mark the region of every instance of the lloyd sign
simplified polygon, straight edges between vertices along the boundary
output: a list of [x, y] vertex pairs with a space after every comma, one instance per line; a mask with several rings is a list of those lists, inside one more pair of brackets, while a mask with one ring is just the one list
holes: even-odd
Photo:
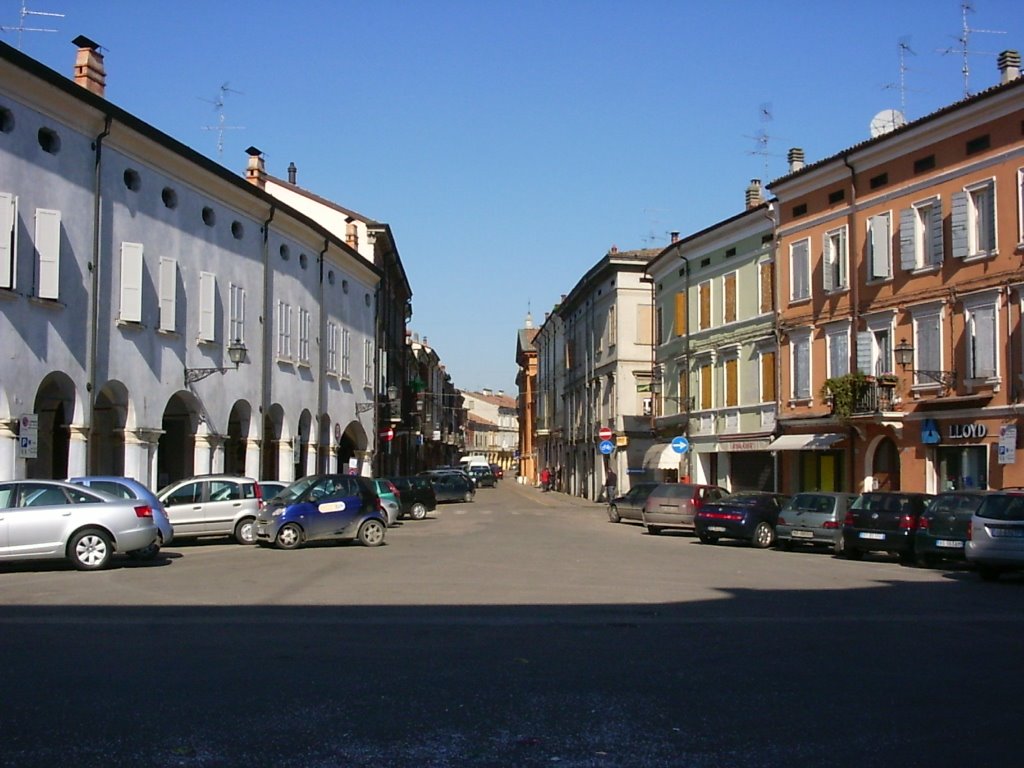
[[984, 439], [987, 435], [987, 428], [985, 424], [975, 424], [953, 424], [949, 425], [949, 431], [948, 435], [950, 439]]

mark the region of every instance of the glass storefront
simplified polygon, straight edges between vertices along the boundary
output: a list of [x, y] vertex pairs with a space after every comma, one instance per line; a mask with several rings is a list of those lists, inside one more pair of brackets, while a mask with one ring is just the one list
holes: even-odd
[[988, 446], [973, 446], [938, 447], [936, 451], [938, 478], [938, 487], [939, 491], [967, 489], [988, 490]]

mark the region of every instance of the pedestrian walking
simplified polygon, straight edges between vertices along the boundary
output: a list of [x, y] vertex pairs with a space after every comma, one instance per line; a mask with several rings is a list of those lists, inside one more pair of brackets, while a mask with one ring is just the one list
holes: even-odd
[[609, 468], [606, 475], [605, 482], [605, 490], [606, 502], [610, 505], [615, 497], [617, 484], [617, 476], [613, 468]]
[[550, 487], [551, 474], [549, 468], [545, 466], [542, 471], [540, 475], [542, 490], [545, 492], [549, 491]]

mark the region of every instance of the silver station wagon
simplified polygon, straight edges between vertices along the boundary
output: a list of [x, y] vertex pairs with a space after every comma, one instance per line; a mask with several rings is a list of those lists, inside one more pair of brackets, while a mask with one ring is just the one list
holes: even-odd
[[845, 517], [849, 508], [858, 497], [857, 494], [837, 492], [805, 492], [794, 495], [785, 505], [780, 512], [776, 526], [776, 548], [789, 549], [796, 545], [813, 545], [831, 547], [838, 554], [842, 549], [842, 530]]

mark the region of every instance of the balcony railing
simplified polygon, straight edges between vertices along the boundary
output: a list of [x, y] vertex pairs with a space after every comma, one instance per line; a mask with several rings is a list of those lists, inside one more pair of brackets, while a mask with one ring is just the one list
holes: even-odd
[[896, 400], [896, 381], [865, 381], [857, 394], [854, 404], [852, 415], [864, 415], [895, 410]]

